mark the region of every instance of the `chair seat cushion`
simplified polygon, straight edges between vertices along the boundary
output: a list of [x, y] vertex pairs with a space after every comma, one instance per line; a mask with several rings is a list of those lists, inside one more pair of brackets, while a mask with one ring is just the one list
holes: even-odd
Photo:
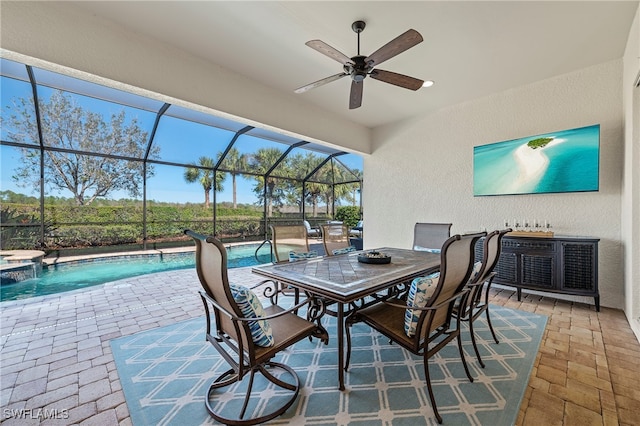
[[[368, 324], [388, 337], [392, 340], [406, 347], [410, 347], [414, 345], [413, 340], [407, 336], [404, 330], [404, 318], [405, 310], [392, 306], [387, 305], [384, 303], [379, 303], [357, 311], [357, 315], [364, 320]], [[398, 299], [389, 299], [388, 302], [393, 303], [400, 304], [404, 303], [404, 300]]]
[[409, 307], [416, 307], [421, 308], [426, 306], [430, 298], [433, 294], [439, 282], [440, 273], [437, 272], [423, 277], [418, 277], [413, 280], [409, 289], [407, 297], [407, 305], [408, 307], [405, 312], [405, 333], [410, 337], [414, 337], [421, 311], [412, 309]]
[[[240, 310], [244, 318], [260, 318], [266, 316], [264, 309], [259, 299], [255, 293], [246, 287], [232, 284], [230, 284], [231, 293]], [[248, 321], [248, 325], [251, 332], [253, 342], [258, 346], [269, 347], [273, 345], [274, 341], [272, 328], [268, 320], [259, 319], [255, 321]]]
[[338, 249], [336, 249], [332, 250], [332, 254], [335, 255], [339, 255], [349, 253], [355, 251], [356, 251], [356, 247], [352, 246], [347, 247]]
[[260, 347], [256, 346], [256, 363], [262, 363], [271, 359], [283, 348], [288, 347], [309, 335], [316, 329], [316, 325], [292, 313], [282, 315], [283, 308], [277, 305], [265, 305], [264, 310], [267, 316], [276, 315], [280, 315], [269, 320], [273, 330], [274, 345], [270, 347]]
[[318, 257], [318, 253], [316, 251], [312, 250], [313, 251], [305, 252], [300, 252], [290, 251], [289, 254], [289, 262], [294, 262], [307, 259]]

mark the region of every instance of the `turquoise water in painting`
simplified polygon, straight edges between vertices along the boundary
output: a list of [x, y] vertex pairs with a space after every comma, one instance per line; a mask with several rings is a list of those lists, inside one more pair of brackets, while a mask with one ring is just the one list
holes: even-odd
[[[599, 190], [599, 141], [600, 125], [585, 127], [474, 147], [474, 195], [491, 195], [595, 191]], [[516, 158], [516, 151], [533, 139], [553, 137], [553, 141], [533, 155], [528, 154], [522, 157], [519, 162]]]

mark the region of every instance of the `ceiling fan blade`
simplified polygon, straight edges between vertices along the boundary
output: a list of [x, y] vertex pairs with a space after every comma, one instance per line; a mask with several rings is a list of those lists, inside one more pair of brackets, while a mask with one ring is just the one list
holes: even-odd
[[357, 82], [352, 80], [350, 95], [349, 105], [349, 109], [355, 109], [361, 106], [362, 102], [363, 88], [363, 81]]
[[424, 40], [418, 31], [410, 29], [409, 30], [387, 43], [365, 59], [365, 62], [373, 66], [378, 65], [387, 60], [418, 44]]
[[393, 72], [377, 69], [371, 70], [370, 76], [371, 78], [391, 84], [404, 88], [412, 90], [417, 90], [422, 87], [424, 81], [422, 80]]
[[311, 40], [304, 44], [310, 47], [319, 52], [337, 61], [344, 65], [353, 64], [353, 60], [341, 52], [320, 40]]
[[323, 85], [332, 82], [348, 75], [347, 73], [340, 73], [322, 79], [299, 88], [294, 91], [296, 93], [303, 93], [307, 91]]

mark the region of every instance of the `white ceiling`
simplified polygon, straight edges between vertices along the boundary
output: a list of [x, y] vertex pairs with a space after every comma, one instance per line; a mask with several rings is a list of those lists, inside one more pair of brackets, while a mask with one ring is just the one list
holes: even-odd
[[382, 64], [380, 68], [425, 80], [435, 80], [435, 86], [414, 92], [368, 78], [365, 82], [362, 108], [348, 110], [350, 79], [344, 78], [299, 95], [306, 101], [370, 128], [425, 114], [444, 107], [616, 59], [622, 57], [638, 1], [499, 2], [373, 1], [308, 2], [184, 1], [162, 2], [150, 1], [130, 2], [94, 1], [75, 3], [78, 7], [144, 35], [175, 46], [275, 89], [290, 93], [296, 88], [342, 71], [341, 64], [304, 45], [307, 40], [320, 39], [349, 56], [357, 54], [357, 37], [350, 27], [353, 21], [364, 20], [367, 26], [361, 37], [361, 53], [366, 56], [411, 27], [423, 35], [423, 42]]

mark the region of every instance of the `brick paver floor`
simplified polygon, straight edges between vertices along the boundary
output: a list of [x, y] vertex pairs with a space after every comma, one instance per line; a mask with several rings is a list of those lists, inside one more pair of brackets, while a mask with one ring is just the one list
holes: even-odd
[[[131, 421], [108, 341], [118, 337], [204, 315], [197, 292], [200, 287], [195, 270], [180, 270], [142, 276], [75, 291], [0, 304], [0, 338], [1, 422], [5, 425], [130, 425]], [[604, 308], [599, 314], [590, 306], [528, 295], [518, 303], [512, 290], [494, 290], [491, 303], [549, 315], [549, 321], [521, 409], [518, 424], [531, 425], [637, 424], [640, 418], [640, 346], [621, 311]], [[257, 284], [261, 279], [251, 273], [249, 267], [229, 270], [231, 280], [249, 286]]]

